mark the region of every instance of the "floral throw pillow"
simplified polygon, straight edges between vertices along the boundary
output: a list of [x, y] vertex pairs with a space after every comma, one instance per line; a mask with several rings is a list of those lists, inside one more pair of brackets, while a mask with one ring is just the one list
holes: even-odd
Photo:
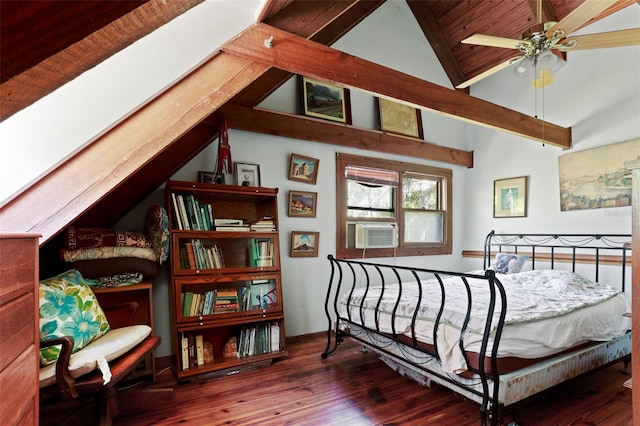
[[[56, 337], [71, 336], [74, 340], [73, 352], [76, 352], [107, 332], [110, 328], [106, 317], [90, 287], [86, 284], [81, 274], [76, 270], [70, 270], [55, 277], [39, 281], [39, 312], [40, 340], [45, 340]], [[60, 346], [52, 346], [40, 350], [40, 357], [41, 365], [47, 365], [56, 361], [60, 352]]]

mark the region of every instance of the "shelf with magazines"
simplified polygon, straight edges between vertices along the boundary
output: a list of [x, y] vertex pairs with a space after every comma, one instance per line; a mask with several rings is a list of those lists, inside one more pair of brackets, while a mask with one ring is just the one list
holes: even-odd
[[229, 374], [270, 363], [275, 359], [288, 356], [285, 346], [284, 321], [277, 216], [277, 189], [271, 188], [234, 186], [193, 182], [167, 181], [166, 194], [170, 222], [171, 292], [173, 344], [173, 364], [176, 377], [181, 380], [200, 374], [217, 372]]

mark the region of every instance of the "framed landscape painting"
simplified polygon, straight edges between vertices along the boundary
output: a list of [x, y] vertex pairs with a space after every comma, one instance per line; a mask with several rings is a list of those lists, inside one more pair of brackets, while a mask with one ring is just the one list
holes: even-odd
[[300, 217], [315, 218], [316, 216], [317, 192], [289, 191], [289, 201], [288, 216], [293, 217]]
[[319, 232], [295, 231], [291, 231], [290, 257], [318, 257], [318, 250]]
[[304, 115], [351, 124], [350, 101], [350, 94], [348, 89], [315, 80], [305, 77], [301, 77], [302, 85], [302, 95], [303, 111]]
[[623, 142], [563, 155], [558, 157], [560, 197], [561, 211], [631, 206], [632, 190], [631, 176], [627, 175], [624, 163], [637, 157], [640, 152], [640, 139]]
[[388, 132], [423, 139], [423, 131], [421, 114], [420, 110], [413, 107], [381, 98], [377, 98], [378, 102], [378, 107], [380, 126], [380, 130]]
[[319, 161], [318, 159], [297, 154], [291, 154], [288, 179], [312, 184], [316, 184]]

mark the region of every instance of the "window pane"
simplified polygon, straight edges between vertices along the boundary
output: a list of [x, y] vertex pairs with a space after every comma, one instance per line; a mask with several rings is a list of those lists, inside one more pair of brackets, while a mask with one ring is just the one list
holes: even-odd
[[435, 210], [439, 209], [438, 197], [439, 191], [439, 181], [435, 179], [431, 179], [412, 176], [412, 177], [403, 176], [402, 184], [403, 198], [403, 208], [412, 209]]
[[360, 183], [352, 181], [347, 181], [347, 191], [348, 217], [373, 218], [394, 218], [394, 206], [393, 202], [394, 196], [394, 188], [389, 186], [373, 185]]
[[443, 239], [443, 212], [420, 212], [412, 211], [410, 212], [405, 212], [404, 237], [404, 241], [410, 243], [442, 243]]

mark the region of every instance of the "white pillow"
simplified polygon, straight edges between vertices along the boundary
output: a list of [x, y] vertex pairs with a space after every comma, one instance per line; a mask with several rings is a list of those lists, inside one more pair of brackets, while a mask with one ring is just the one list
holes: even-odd
[[520, 272], [523, 266], [528, 259], [528, 256], [524, 255], [518, 255], [511, 253], [497, 253], [496, 255], [494, 264], [488, 267], [497, 273], [508, 274], [514, 274]]

